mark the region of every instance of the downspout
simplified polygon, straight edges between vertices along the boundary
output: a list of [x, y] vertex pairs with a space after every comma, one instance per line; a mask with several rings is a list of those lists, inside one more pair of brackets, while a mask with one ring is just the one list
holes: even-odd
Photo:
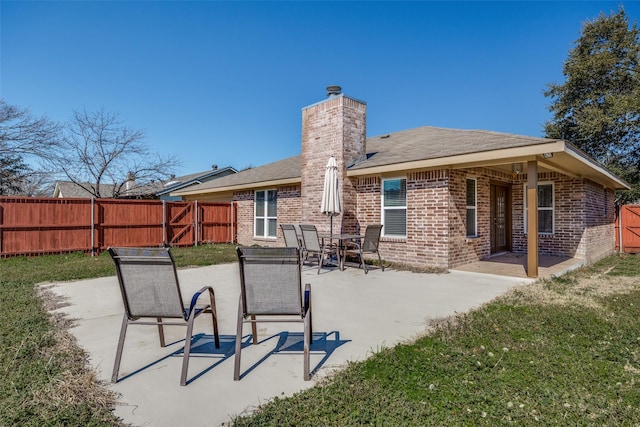
[[623, 234], [622, 229], [623, 231], [622, 216], [622, 206], [620, 203], [618, 206], [618, 223], [619, 243], [619, 249], [618, 253], [620, 256], [623, 252]]

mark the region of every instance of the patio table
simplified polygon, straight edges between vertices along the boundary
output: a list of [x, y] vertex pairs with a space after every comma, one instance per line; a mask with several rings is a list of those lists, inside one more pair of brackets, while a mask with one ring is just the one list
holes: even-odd
[[345, 246], [346, 241], [354, 240], [358, 240], [362, 239], [362, 236], [358, 234], [345, 234], [341, 233], [337, 234], [323, 233], [319, 233], [319, 236], [322, 240], [323, 246], [326, 238], [331, 243], [332, 240], [338, 240], [338, 266], [341, 272], [344, 270], [344, 258], [343, 253]]

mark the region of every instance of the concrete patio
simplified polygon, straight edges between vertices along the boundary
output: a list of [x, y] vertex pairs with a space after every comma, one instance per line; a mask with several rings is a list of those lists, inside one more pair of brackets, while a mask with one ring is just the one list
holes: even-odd
[[[213, 426], [227, 423], [236, 415], [249, 413], [258, 406], [276, 397], [288, 396], [314, 385], [319, 380], [352, 361], [363, 360], [380, 349], [413, 339], [425, 332], [431, 320], [464, 312], [481, 305], [513, 288], [534, 281], [526, 278], [465, 271], [453, 271], [443, 274], [425, 274], [388, 270], [371, 270], [367, 276], [359, 269], [349, 268], [344, 271], [325, 269], [318, 275], [317, 268], [304, 266], [303, 281], [312, 284], [314, 335], [311, 364], [313, 372], [312, 381], [303, 382], [303, 356], [297, 350], [302, 328], [295, 324], [258, 324], [259, 345], [246, 347], [242, 353], [242, 379], [233, 382], [233, 358], [239, 289], [238, 264], [231, 264], [183, 269], [178, 272], [185, 299], [205, 284], [215, 288], [222, 345], [219, 350], [213, 347], [210, 319], [199, 319], [193, 333], [199, 337], [193, 348], [187, 387], [179, 386], [184, 327], [167, 327], [167, 342], [174, 343], [166, 348], [159, 348], [157, 330], [154, 326], [129, 327], [118, 383], [109, 384], [123, 310], [116, 277], [52, 284], [51, 289], [66, 299], [68, 305], [58, 310], [77, 320], [71, 332], [86, 351], [99, 379], [120, 395], [115, 413], [126, 422], [138, 426], [174, 426], [178, 425]], [[245, 328], [244, 341], [248, 341], [249, 328]]]

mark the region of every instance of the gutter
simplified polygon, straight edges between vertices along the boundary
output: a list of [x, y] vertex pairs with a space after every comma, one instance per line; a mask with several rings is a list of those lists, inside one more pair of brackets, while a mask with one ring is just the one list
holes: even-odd
[[209, 188], [205, 189], [170, 193], [171, 196], [182, 196], [193, 195], [208, 194], [244, 190], [255, 189], [267, 187], [272, 187], [293, 184], [301, 184], [301, 177], [293, 177], [295, 178], [290, 178], [257, 182], [244, 183], [230, 186]]
[[601, 164], [590, 157], [585, 153], [581, 150], [568, 143], [567, 143], [565, 152], [569, 155], [578, 160], [588, 165], [611, 180], [616, 182], [627, 189], [631, 189], [631, 185], [624, 180], [618, 177], [612, 173]]
[[468, 165], [480, 163], [492, 162], [497, 165], [501, 159], [510, 162], [514, 158], [525, 158], [551, 152], [553, 153], [565, 151], [565, 141], [557, 141], [552, 143], [530, 146], [501, 149], [445, 157], [398, 163], [347, 170], [347, 176], [357, 176], [390, 173], [394, 173], [411, 170], [424, 169], [445, 168], [455, 166]]

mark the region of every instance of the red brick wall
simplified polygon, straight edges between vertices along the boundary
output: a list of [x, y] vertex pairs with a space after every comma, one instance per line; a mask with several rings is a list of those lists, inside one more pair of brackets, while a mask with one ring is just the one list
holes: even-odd
[[277, 201], [278, 205], [278, 233], [277, 246], [284, 246], [284, 238], [279, 224], [297, 224], [301, 223], [301, 200], [300, 185], [292, 186], [278, 188], [278, 197]]
[[[489, 226], [490, 206], [489, 202], [490, 194], [490, 178], [482, 168], [472, 170], [452, 170], [449, 188], [451, 200], [449, 213], [450, 227], [449, 252], [450, 256], [448, 261], [449, 267], [465, 264], [489, 256], [490, 248], [490, 231]], [[477, 195], [477, 237], [466, 238], [466, 194], [467, 178], [475, 178]]]
[[[545, 255], [559, 255], [583, 258], [590, 262], [596, 261], [612, 253], [615, 249], [615, 214], [614, 193], [590, 181], [577, 178], [573, 178], [557, 173], [541, 173], [538, 178], [539, 182], [554, 182], [554, 233], [550, 235], [546, 234], [539, 234], [539, 253]], [[526, 180], [526, 173], [517, 185], [513, 185], [513, 194], [514, 206], [513, 210], [514, 252], [526, 253], [526, 235], [524, 231], [524, 219], [523, 184]]]
[[583, 238], [585, 249], [585, 258], [590, 263], [597, 261], [611, 254], [615, 251], [615, 195], [613, 190], [606, 189], [599, 185], [590, 181], [585, 181], [585, 190], [586, 198], [585, 207], [586, 229]]
[[[584, 194], [582, 180], [555, 173], [540, 173], [538, 177], [538, 183], [552, 182], [554, 186], [554, 234], [539, 234], [538, 238], [539, 244], [539, 254], [544, 255], [581, 256], [580, 244], [584, 223], [584, 215], [583, 202]], [[512, 187], [513, 209], [513, 251], [517, 253], [527, 253], [527, 235], [525, 231], [525, 219], [524, 184], [527, 180], [527, 174], [522, 174], [516, 184]]]
[[253, 236], [254, 218], [254, 191], [234, 192], [234, 199], [237, 203], [237, 209], [238, 223], [237, 236], [238, 244], [243, 245], [252, 245], [254, 242]]
[[[407, 238], [399, 238], [383, 237], [380, 246], [380, 253], [384, 260], [421, 266], [447, 267], [449, 226], [448, 211], [449, 200], [447, 187], [448, 181], [448, 170], [409, 173], [407, 176]], [[358, 219], [357, 227], [363, 231], [368, 224], [381, 223], [381, 177], [363, 177], [354, 179], [358, 197], [357, 215]]]
[[284, 239], [279, 224], [286, 224], [301, 223], [301, 207], [300, 186], [286, 186], [277, 188], [278, 239], [264, 238], [254, 238], [254, 191], [235, 192], [234, 199], [237, 203], [238, 209], [238, 244], [249, 246], [255, 244], [263, 246], [284, 246]]

